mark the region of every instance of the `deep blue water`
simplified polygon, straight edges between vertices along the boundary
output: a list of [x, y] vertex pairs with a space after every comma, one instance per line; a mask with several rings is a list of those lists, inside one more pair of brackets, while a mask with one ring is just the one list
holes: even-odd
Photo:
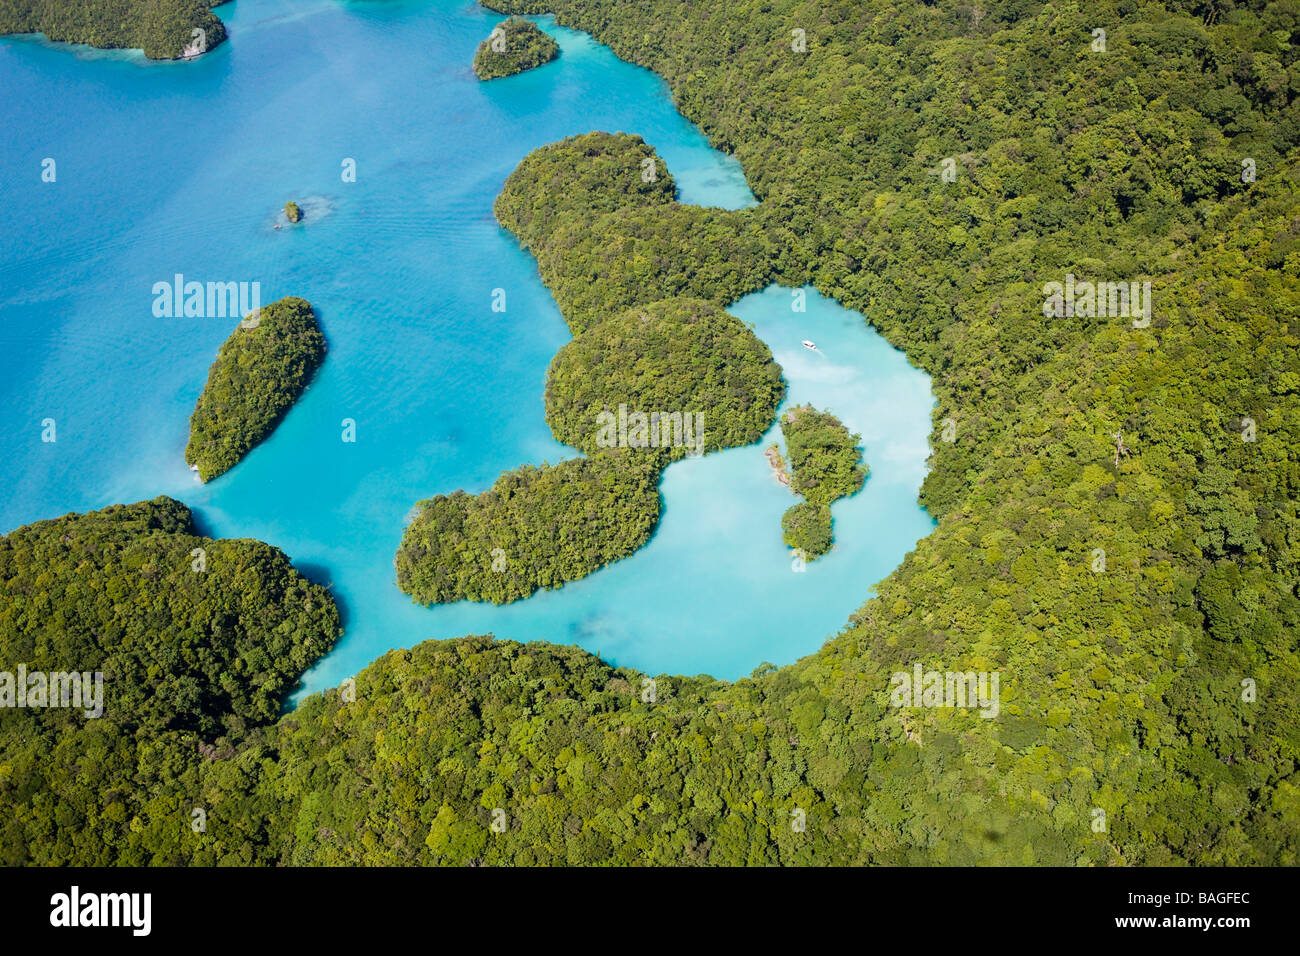
[[[780, 537], [779, 516], [795, 499], [773, 479], [759, 445], [675, 464], [665, 473], [661, 527], [645, 550], [580, 582], [509, 605], [416, 606], [395, 587], [392, 558], [412, 505], [439, 492], [485, 490], [503, 469], [575, 455], [550, 437], [541, 407], [545, 368], [569, 334], [531, 259], [492, 219], [491, 204], [515, 164], [538, 145], [594, 129], [639, 133], [664, 156], [686, 202], [737, 208], [754, 202], [739, 167], [674, 110], [666, 84], [580, 34], [537, 21], [562, 44], [561, 59], [535, 71], [484, 85], [469, 71], [474, 49], [501, 17], [465, 2], [242, 0], [218, 9], [231, 40], [192, 64], [154, 64], [131, 52], [106, 53], [24, 37], [0, 41], [0, 454], [7, 493], [0, 499], [0, 533], [38, 519], [166, 494], [190, 504], [209, 535], [260, 538], [281, 547], [310, 577], [330, 584], [345, 614], [346, 637], [305, 679], [308, 691], [335, 684], [390, 648], [469, 633], [579, 644], [613, 662], [649, 671], [743, 676], [761, 662], [787, 663], [821, 646], [933, 524], [915, 500], [924, 473], [932, 401], [927, 378], [852, 313], [810, 291], [807, 313], [792, 312], [790, 289], [771, 288], [732, 307], [771, 346], [790, 383], [789, 401], [829, 407], [860, 433], [872, 474], [863, 492], [834, 506], [837, 550], [796, 574]], [[270, 439], [225, 476], [201, 486], [182, 462], [190, 413], [230, 319], [154, 317], [152, 286], [179, 273], [194, 281], [260, 281], [264, 303], [293, 293], [314, 303], [330, 352], [314, 383]], [[304, 205], [306, 225], [275, 230], [288, 198]], [[356, 160], [357, 182], [341, 181], [343, 160]], [[495, 288], [506, 289], [506, 313], [490, 309]], [[356, 443], [341, 441], [343, 419], [356, 421]], [[55, 420], [57, 442], [41, 441], [44, 419]], [[40, 178], [46, 157], [55, 160], [55, 182]]]

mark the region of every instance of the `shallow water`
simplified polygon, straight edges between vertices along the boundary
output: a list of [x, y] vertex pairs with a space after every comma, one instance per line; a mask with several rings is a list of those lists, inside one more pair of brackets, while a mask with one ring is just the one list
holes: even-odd
[[[538, 20], [562, 45], [561, 59], [533, 72], [483, 85], [469, 71], [475, 47], [501, 18], [468, 3], [241, 0], [218, 9], [232, 39], [193, 64], [154, 64], [137, 53], [93, 51], [26, 38], [0, 39], [0, 200], [5, 254], [0, 261], [0, 447], [8, 493], [0, 502], [0, 532], [42, 518], [168, 493], [192, 506], [206, 534], [262, 538], [282, 548], [314, 579], [330, 582], [345, 615], [346, 637], [305, 679], [306, 691], [333, 685], [389, 648], [468, 633], [579, 644], [609, 660], [649, 671], [742, 676], [763, 661], [785, 663], [821, 646], [933, 523], [915, 501], [925, 467], [932, 400], [927, 379], [852, 313], [810, 291], [807, 313], [792, 312], [790, 289], [769, 289], [733, 307], [772, 348], [790, 383], [789, 400], [830, 408], [861, 434], [871, 475], [863, 492], [834, 506], [837, 550], [796, 574], [780, 537], [779, 516], [795, 499], [773, 479], [759, 445], [672, 465], [665, 474], [663, 522], [647, 548], [581, 582], [510, 605], [415, 606], [395, 586], [391, 560], [414, 502], [457, 489], [484, 490], [503, 469], [575, 455], [552, 439], [542, 417], [545, 366], [570, 336], [532, 261], [492, 219], [491, 204], [514, 165], [538, 145], [594, 129], [639, 133], [663, 155], [687, 202], [737, 208], [754, 202], [736, 161], [711, 149], [702, 134], [674, 110], [666, 84], [578, 33]], [[189, 416], [216, 350], [234, 325], [223, 318], [155, 318], [152, 286], [179, 273], [194, 281], [260, 281], [263, 303], [293, 293], [314, 303], [331, 350], [315, 382], [273, 435], [229, 474], [200, 486], [183, 463]], [[288, 198], [304, 206], [306, 224], [275, 229]], [[507, 312], [492, 312], [492, 289], [506, 290]], [[356, 160], [357, 182], [340, 179], [344, 159]], [[341, 441], [344, 418], [356, 421], [356, 443]], [[56, 182], [40, 180], [45, 157], [56, 162]], [[42, 442], [43, 420], [54, 419], [58, 441]]]

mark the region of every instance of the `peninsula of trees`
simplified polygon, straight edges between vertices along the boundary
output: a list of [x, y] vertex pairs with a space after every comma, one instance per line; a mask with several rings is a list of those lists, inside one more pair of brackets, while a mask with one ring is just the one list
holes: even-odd
[[[638, 136], [592, 132], [535, 150], [512, 172], [495, 204], [496, 218], [532, 250], [574, 336], [550, 364], [545, 395], [546, 419], [557, 439], [588, 454], [585, 460], [517, 469], [481, 495], [439, 495], [422, 503], [421, 511], [407, 529], [395, 560], [399, 586], [423, 604], [468, 599], [506, 602], [586, 576], [613, 560], [630, 555], [648, 540], [659, 518], [658, 479], [666, 464], [689, 454], [754, 443], [768, 430], [786, 389], [770, 351], [747, 326], [723, 311], [724, 305], [770, 281], [775, 257], [753, 214], [678, 204], [673, 180], [660, 157]], [[601, 437], [612, 417], [617, 422], [615, 447]]]
[[556, 58], [559, 53], [558, 44], [531, 21], [513, 16], [497, 26], [489, 37], [479, 44], [473, 62], [474, 73], [481, 79], [486, 80], [513, 75], [538, 67]]
[[780, 426], [786, 444], [788, 465], [792, 474], [790, 482], [791, 490], [806, 499], [787, 510], [782, 519], [783, 537], [788, 546], [801, 550], [810, 558], [815, 558], [829, 551], [833, 541], [830, 505], [839, 498], [855, 494], [865, 483], [868, 471], [862, 464], [859, 435], [850, 434], [838, 417], [802, 404], [790, 409], [781, 418]]
[[188, 49], [195, 50], [196, 36], [200, 37], [203, 49], [210, 50], [226, 39], [226, 30], [221, 21], [209, 11], [222, 0], [77, 0], [0, 0], [0, 34], [41, 33], [50, 40], [84, 44], [105, 49], [138, 48], [152, 59], [175, 59]]
[[200, 479], [205, 482], [233, 468], [249, 450], [269, 435], [305, 389], [324, 358], [327, 348], [311, 305], [304, 299], [288, 296], [245, 317], [221, 347], [191, 418], [190, 436], [185, 455], [186, 463], [196, 467]]

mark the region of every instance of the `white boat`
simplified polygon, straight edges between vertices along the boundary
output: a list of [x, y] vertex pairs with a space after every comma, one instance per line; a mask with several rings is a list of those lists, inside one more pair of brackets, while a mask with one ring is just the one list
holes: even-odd
[[806, 348], [812, 350], [816, 350], [816, 346], [814, 342], [810, 340], [802, 340], [802, 345]]

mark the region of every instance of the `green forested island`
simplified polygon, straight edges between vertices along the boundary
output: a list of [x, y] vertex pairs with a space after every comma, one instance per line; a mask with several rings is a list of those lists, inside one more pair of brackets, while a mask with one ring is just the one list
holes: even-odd
[[[85, 540], [79, 517], [19, 528], [0, 544], [4, 659], [59, 666], [39, 649], [46, 633], [69, 629], [97, 648], [116, 637], [122, 615], [149, 621], [144, 637], [113, 644], [148, 661], [140, 688], [177, 681], [151, 724], [121, 732], [63, 711], [4, 713], [0, 824], [6, 861], [472, 865], [482, 863], [1243, 865], [1300, 864], [1300, 715], [1293, 698], [1300, 667], [1300, 246], [1295, 217], [1300, 188], [1300, 14], [1293, 3], [1107, 0], [1096, 3], [737, 0], [729, 3], [491, 0], [506, 13], [548, 12], [665, 77], [681, 110], [741, 161], [761, 206], [738, 213], [677, 206], [652, 151], [635, 139], [599, 136], [540, 149], [522, 162], [497, 203], [498, 218], [531, 250], [575, 337], [663, 301], [700, 300], [719, 308], [770, 281], [814, 287], [861, 313], [930, 374], [938, 401], [924, 502], [940, 524], [817, 654], [730, 684], [705, 677], [655, 677], [612, 667], [576, 648], [464, 638], [391, 651], [358, 675], [355, 695], [329, 690], [278, 719], [255, 699], [284, 692], [299, 634], [325, 642], [328, 622], [294, 623], [314, 594], [271, 554], [283, 592], [257, 593], [222, 615], [183, 603], [168, 541], [187, 558], [195, 537], [135, 519]], [[491, 501], [427, 507], [407, 531], [408, 591], [462, 597], [520, 561], [497, 537], [508, 528], [530, 549], [562, 535], [617, 479], [589, 474], [635, 462], [657, 482], [657, 454], [624, 447], [499, 480], [524, 485], [575, 470], [589, 487], [520, 498], [505, 511]], [[889, 675], [916, 665], [1002, 674], [1001, 715], [891, 705]], [[1043, 288], [1068, 276], [1153, 284], [1151, 323], [1086, 310], [1048, 316]], [[165, 641], [195, 621], [274, 642], [264, 656]], [[207, 811], [207, 832], [191, 837], [184, 825], [196, 801]], [[169, 721], [200, 729], [180, 740], [155, 730]], [[540, 586], [532, 567], [499, 594]], [[107, 552], [131, 573], [92, 570]]]
[[[678, 298], [632, 308], [577, 335], [553, 358], [548, 372], [545, 396], [547, 422], [556, 439], [590, 454], [610, 444], [601, 423], [618, 417], [620, 408], [649, 416], [659, 415], [664, 427], [672, 426], [672, 436], [647, 433], [645, 440], [661, 449], [667, 459], [754, 443], [765, 433], [786, 390], [781, 371], [766, 345], [742, 322], [706, 301]], [[684, 417], [699, 423], [697, 430], [678, 431], [675, 420]], [[626, 441], [636, 445], [635, 433]]]
[[559, 53], [558, 44], [530, 21], [519, 17], [511, 17], [496, 27], [491, 35], [478, 45], [473, 62], [474, 73], [481, 79], [486, 80], [517, 74], [544, 64], [556, 58]]
[[52, 0], [0, 0], [0, 34], [41, 33], [50, 40], [85, 44], [101, 48], [139, 48], [152, 59], [171, 59], [211, 49], [226, 39], [225, 26], [209, 10], [225, 0]]
[[852, 435], [836, 416], [805, 405], [790, 408], [781, 418], [780, 425], [786, 444], [791, 490], [806, 499], [787, 510], [781, 521], [786, 544], [814, 558], [828, 552], [833, 541], [830, 505], [838, 498], [854, 494], [862, 488], [869, 471], [863, 467], [858, 435]]
[[630, 555], [647, 541], [659, 518], [658, 480], [663, 465], [657, 456], [641, 449], [615, 448], [591, 456], [538, 467], [524, 466], [500, 476], [491, 489], [476, 496], [459, 491], [420, 502], [420, 511], [405, 531], [395, 561], [398, 585], [422, 604], [442, 603], [465, 599], [505, 603], [525, 597], [540, 588], [554, 588], [587, 575], [614, 560]]
[[780, 425], [786, 445], [786, 458], [791, 470], [791, 489], [814, 504], [828, 506], [839, 498], [854, 494], [862, 488], [868, 474], [862, 463], [862, 455], [859, 446], [861, 435], [851, 434], [836, 416], [808, 405], [794, 406], [781, 416]]
[[102, 714], [90, 718], [79, 708], [5, 706], [0, 724], [0, 865], [171, 865], [191, 861], [202, 840], [192, 829], [194, 809], [206, 806], [199, 797], [202, 768], [211, 761], [229, 759], [255, 729], [276, 721], [283, 698], [302, 672], [330, 649], [339, 633], [339, 616], [329, 592], [301, 577], [277, 548], [252, 540], [213, 540], [197, 533], [189, 510], [176, 500], [164, 498], [34, 523], [0, 538], [0, 671], [101, 673]]
[[298, 297], [285, 297], [246, 317], [221, 347], [191, 418], [191, 432], [185, 455], [186, 463], [196, 467], [201, 480], [206, 482], [235, 466], [249, 450], [269, 435], [303, 391], [324, 358], [327, 347], [310, 303]]
[[663, 468], [680, 457], [756, 442], [768, 427], [785, 392], [784, 382], [768, 348], [739, 320], [701, 300], [675, 299], [632, 309], [578, 334], [552, 361], [546, 387], [547, 420], [555, 437], [589, 455], [555, 465], [526, 466], [502, 476], [490, 491], [473, 497], [462, 491], [426, 500], [405, 533], [395, 561], [399, 586], [423, 604], [465, 599], [506, 602], [583, 577], [643, 546], [659, 521], [659, 481]]

